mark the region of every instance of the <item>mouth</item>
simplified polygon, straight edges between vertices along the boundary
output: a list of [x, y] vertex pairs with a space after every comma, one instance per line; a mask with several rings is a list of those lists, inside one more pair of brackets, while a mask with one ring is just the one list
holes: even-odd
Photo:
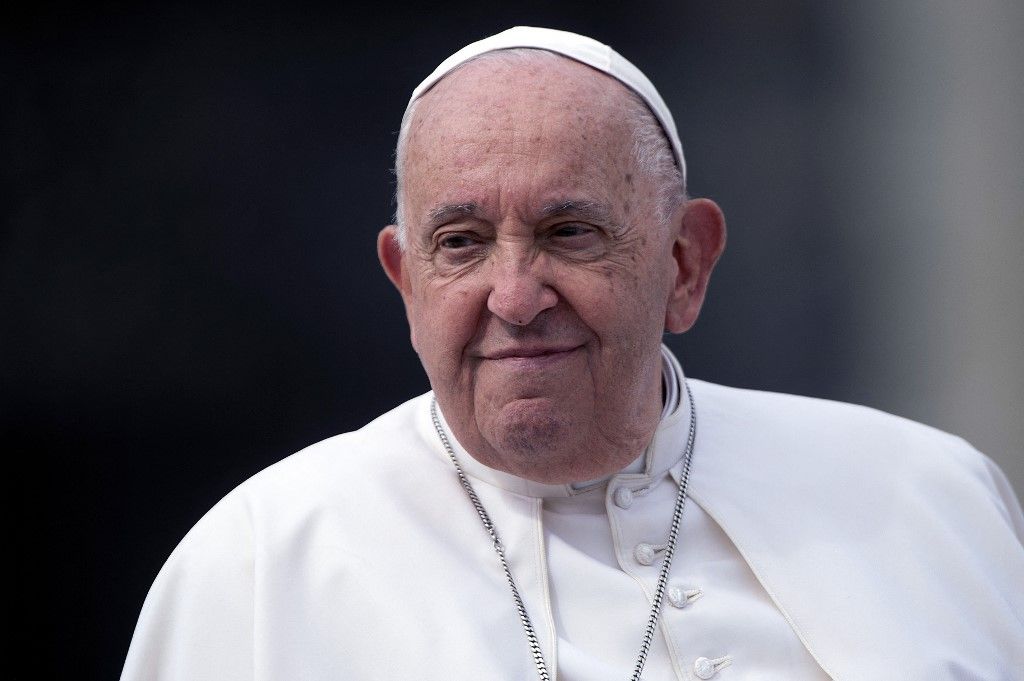
[[582, 345], [560, 345], [556, 346], [528, 346], [507, 348], [483, 355], [483, 359], [494, 361], [514, 361], [537, 362], [556, 361], [569, 355], [582, 347]]

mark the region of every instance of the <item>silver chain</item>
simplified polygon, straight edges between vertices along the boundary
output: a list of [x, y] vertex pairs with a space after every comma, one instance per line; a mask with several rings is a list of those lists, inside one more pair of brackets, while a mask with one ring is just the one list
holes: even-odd
[[[459, 462], [449, 439], [442, 426], [438, 414], [436, 397], [432, 397], [430, 409], [433, 423], [443, 446], [453, 464], [460, 482], [467, 494], [492, 542], [510, 588], [518, 615], [523, 627], [539, 678], [543, 681], [550, 681], [550, 677], [537, 636], [507, 561], [504, 549], [496, 528]], [[692, 393], [688, 384], [683, 380], [690, 406], [690, 421], [688, 437], [683, 457], [683, 466], [673, 512], [667, 545], [657, 583], [654, 601], [645, 630], [631, 681], [639, 681], [651, 646], [661, 611], [684, 508], [696, 431], [696, 413]]]

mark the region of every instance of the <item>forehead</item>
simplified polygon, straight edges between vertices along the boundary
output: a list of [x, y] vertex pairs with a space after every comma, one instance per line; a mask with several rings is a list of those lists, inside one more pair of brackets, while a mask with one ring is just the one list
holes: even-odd
[[446, 77], [420, 99], [410, 123], [403, 172], [404, 198], [413, 204], [471, 202], [479, 204], [526, 200], [538, 204], [564, 198], [566, 194], [605, 194], [570, 198], [609, 200], [632, 170], [632, 126], [628, 115], [631, 96], [625, 86], [610, 77], [578, 62], [544, 53], [540, 56], [501, 55], [472, 62]]

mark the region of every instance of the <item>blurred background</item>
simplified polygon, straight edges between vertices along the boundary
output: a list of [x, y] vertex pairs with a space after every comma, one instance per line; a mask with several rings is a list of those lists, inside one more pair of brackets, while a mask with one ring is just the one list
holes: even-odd
[[392, 148], [409, 91], [443, 58], [466, 43], [518, 23], [584, 32], [615, 47], [650, 75], [675, 114], [689, 161], [692, 193], [717, 199], [729, 219], [729, 243], [696, 330], [669, 340], [691, 376], [735, 386], [799, 393], [866, 404], [960, 434], [998, 461], [1020, 493], [1024, 490], [1024, 128], [1024, 5], [1016, 0], [852, 2], [702, 0], [631, 3], [450, 3], [426, 8], [314, 6], [121, 5], [5, 11], [1, 35], [3, 224], [0, 242], [0, 418], [14, 504], [7, 523], [16, 543], [14, 597], [46, 622], [16, 626], [38, 666], [31, 678], [110, 679], [118, 675], [147, 587], [178, 540], [223, 494], [260, 469], [325, 436], [352, 429], [427, 388], [398, 299], [375, 262], [375, 235], [392, 215]]

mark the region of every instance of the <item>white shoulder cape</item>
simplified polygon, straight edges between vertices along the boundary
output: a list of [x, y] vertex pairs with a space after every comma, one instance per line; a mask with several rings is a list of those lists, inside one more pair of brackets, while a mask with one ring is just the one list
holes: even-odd
[[[197, 524], [170, 556], [146, 599], [121, 679], [126, 680], [235, 681], [378, 679], [527, 679], [535, 675], [501, 571], [428, 420], [429, 393], [407, 402], [358, 431], [327, 439], [259, 473], [228, 495]], [[733, 389], [690, 380], [700, 417], [689, 495], [719, 523], [822, 668], [836, 680], [1024, 679], [1024, 518], [1007, 482], [995, 465], [957, 437], [870, 409], [813, 399]], [[529, 611], [541, 611], [548, 603], [536, 500], [484, 485], [477, 490], [497, 523]], [[555, 638], [542, 622], [537, 632], [544, 648]]]

